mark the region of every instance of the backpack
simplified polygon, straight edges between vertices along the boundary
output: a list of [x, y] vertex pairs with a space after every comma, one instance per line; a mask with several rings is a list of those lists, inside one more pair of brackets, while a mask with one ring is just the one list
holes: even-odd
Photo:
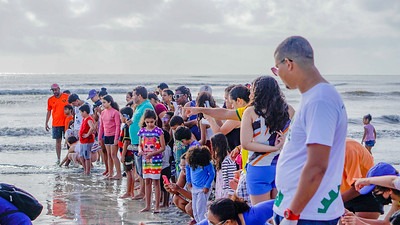
[[[37, 199], [32, 196], [32, 195], [21, 189], [16, 187], [13, 185], [2, 183], [0, 183], [0, 196], [11, 203], [16, 207], [17, 207], [19, 211], [24, 213], [25, 214], [32, 220], [36, 219], [40, 214], [43, 208], [42, 204], [39, 203]], [[5, 213], [2, 215], [0, 215], [0, 217], [3, 216], [10, 214], [11, 213]]]

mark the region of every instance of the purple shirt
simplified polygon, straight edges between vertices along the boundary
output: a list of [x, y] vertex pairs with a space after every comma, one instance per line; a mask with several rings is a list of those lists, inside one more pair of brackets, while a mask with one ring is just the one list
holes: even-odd
[[369, 124], [365, 125], [364, 127], [366, 130], [366, 135], [364, 141], [364, 142], [367, 141], [375, 140], [374, 132], [374, 128], [373, 125]]

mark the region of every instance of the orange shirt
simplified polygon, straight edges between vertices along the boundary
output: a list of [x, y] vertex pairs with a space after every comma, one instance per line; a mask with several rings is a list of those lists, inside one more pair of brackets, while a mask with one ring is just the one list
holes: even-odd
[[374, 165], [374, 161], [373, 157], [366, 148], [357, 141], [356, 140], [347, 138], [346, 141], [346, 148], [344, 168], [342, 179], [341, 187], [340, 191], [342, 193], [350, 189], [352, 184], [355, 182], [352, 178], [359, 178], [366, 177], [368, 170]]
[[67, 131], [69, 128], [69, 122], [74, 119], [73, 115], [69, 115], [71, 116], [66, 116], [65, 121], [65, 126], [64, 131]]
[[48, 111], [52, 111], [52, 125], [53, 127], [60, 126], [64, 127], [65, 125], [65, 119], [66, 117], [64, 113], [64, 106], [68, 104], [68, 99], [69, 95], [62, 92], [59, 98], [57, 98], [54, 96], [50, 97], [48, 100], [48, 104], [47, 109]]

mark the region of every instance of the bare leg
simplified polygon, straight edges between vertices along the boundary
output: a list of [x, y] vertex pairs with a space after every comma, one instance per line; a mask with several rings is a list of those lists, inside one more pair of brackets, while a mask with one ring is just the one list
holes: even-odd
[[116, 170], [116, 175], [111, 179], [118, 179], [118, 180], [122, 178], [121, 169], [121, 164], [117, 156], [118, 152], [118, 145], [113, 145], [109, 147], [111, 147], [112, 159], [113, 162], [115, 166]]
[[108, 161], [107, 159], [108, 163], [108, 174], [105, 175], [110, 178], [113, 176], [114, 173], [113, 170], [114, 164], [113, 166], [112, 154], [111, 145], [106, 145], [107, 155]]
[[61, 156], [61, 151], [62, 139], [60, 138], [61, 139], [56, 139], [56, 151], [58, 162], [59, 164]]
[[[152, 180], [153, 186], [154, 184], [155, 194], [155, 204], [154, 213], [159, 213], [160, 211], [160, 197], [161, 193], [160, 180], [158, 179], [154, 180]], [[147, 202], [147, 199], [146, 200]]]
[[152, 179], [148, 178], [146, 178], [145, 181], [145, 197], [146, 205], [144, 209], [143, 207], [143, 209], [139, 211], [141, 212], [145, 212], [150, 210], [151, 201], [152, 185]]
[[106, 170], [103, 173], [103, 175], [107, 175], [109, 172], [108, 157], [107, 151], [105, 146], [103, 141], [102, 143], [101, 141], [101, 149], [102, 147], [101, 153], [102, 151], [101, 155], [103, 160], [103, 162], [105, 165]]

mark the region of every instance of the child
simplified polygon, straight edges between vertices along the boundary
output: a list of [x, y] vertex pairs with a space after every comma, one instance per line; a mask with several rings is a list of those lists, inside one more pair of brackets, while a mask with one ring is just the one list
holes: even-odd
[[237, 169], [236, 163], [232, 159], [229, 153], [229, 148], [227, 138], [222, 133], [218, 133], [211, 137], [212, 151], [214, 155], [215, 165], [217, 173], [216, 172], [215, 199], [231, 197], [233, 195], [234, 191], [230, 188], [229, 183], [234, 177], [234, 173]]
[[365, 144], [365, 146], [372, 155], [371, 148], [375, 145], [376, 141], [376, 132], [374, 126], [369, 122], [373, 119], [372, 118], [370, 114], [368, 114], [363, 117], [364, 128], [364, 132], [361, 144], [364, 142]]
[[68, 136], [70, 137], [66, 137], [66, 143], [69, 147], [68, 148], [68, 153], [60, 164], [59, 166], [61, 167], [65, 164], [66, 167], [68, 167], [71, 161], [73, 161], [75, 166], [76, 164], [77, 166], [76, 155], [79, 155], [79, 153], [77, 153], [77, 150], [80, 149], [76, 147], [80, 145], [79, 144], [78, 139], [74, 136]]
[[178, 141], [180, 141], [189, 148], [197, 146], [200, 146], [200, 144], [196, 139], [194, 135], [192, 135], [192, 133], [190, 129], [186, 127], [180, 127], [176, 130], [175, 135], [175, 139]]
[[120, 139], [123, 145], [122, 149], [121, 162], [124, 166], [124, 169], [126, 173], [127, 179], [127, 185], [125, 194], [119, 197], [122, 198], [127, 198], [129, 197], [134, 198], [134, 173], [135, 175], [134, 168], [134, 155], [133, 151], [128, 147], [131, 143], [131, 142], [129, 134], [129, 125], [126, 123], [132, 118], [133, 112], [133, 111], [131, 107], [125, 107], [120, 110], [120, 114], [121, 122], [125, 124], [124, 125], [121, 132]]
[[[170, 146], [166, 144], [165, 149], [162, 154], [162, 167], [161, 176], [165, 175], [168, 179], [169, 181], [171, 178], [171, 162], [174, 160], [171, 160], [172, 154], [172, 150]], [[168, 207], [169, 205], [169, 199], [170, 197], [169, 192], [167, 192], [163, 185], [161, 185], [161, 198], [162, 206], [160, 207]], [[168, 143], [170, 139], [170, 137], [169, 133], [165, 130], [164, 131], [163, 129], [165, 142]], [[162, 176], [160, 179], [160, 183], [162, 184], [163, 183]]]
[[[187, 150], [188, 149], [186, 145], [185, 145], [180, 141], [176, 140], [175, 135], [176, 130], [180, 127], [184, 126], [184, 121], [182, 117], [180, 116], [174, 116], [170, 119], [169, 124], [169, 126], [171, 130], [172, 138], [174, 139], [173, 146], [173, 150], [175, 161], [175, 165], [173, 165], [175, 168], [175, 177], [178, 178], [181, 171], [179, 165], [181, 158], [181, 157]], [[172, 168], [171, 171], [173, 171]]]
[[93, 118], [89, 115], [90, 111], [90, 106], [86, 104], [83, 104], [79, 109], [82, 117], [83, 119], [79, 132], [80, 150], [80, 155], [85, 175], [89, 175], [90, 174], [91, 166], [91, 149], [94, 142], [95, 136], [94, 138], [95, 127]]
[[[102, 99], [102, 105], [104, 109], [101, 114], [100, 119], [100, 126], [98, 138], [100, 143], [104, 143], [107, 152], [108, 164], [108, 174], [105, 174], [107, 178], [112, 179], [119, 180], [122, 178], [121, 167], [120, 162], [117, 156], [118, 150], [118, 144], [120, 129], [120, 118], [119, 107], [117, 103], [113, 99], [111, 95], [105, 95]], [[113, 169], [115, 165], [116, 170], [116, 174], [114, 177], [114, 171]]]
[[210, 161], [211, 157], [209, 148], [205, 146], [196, 146], [188, 149], [187, 155], [186, 174], [187, 186], [191, 189], [192, 195], [192, 204], [193, 214], [196, 221], [201, 221], [205, 218], [205, 214], [207, 210], [207, 201], [209, 197], [211, 185], [214, 179], [215, 175], [214, 168]]
[[70, 120], [71, 122], [74, 118], [73, 113], [73, 107], [70, 105], [65, 105], [64, 108], [64, 113], [66, 117], [65, 120], [65, 125], [64, 132], [65, 132], [69, 129], [70, 125]]
[[150, 211], [151, 200], [152, 184], [153, 184], [155, 191], [155, 204], [154, 213], [160, 213], [160, 197], [161, 193], [160, 188], [160, 176], [162, 168], [162, 153], [165, 149], [165, 144], [164, 135], [162, 129], [156, 126], [157, 117], [155, 112], [152, 110], [146, 110], [141, 120], [142, 128], [138, 131], [139, 140], [139, 144], [138, 148], [139, 152], [139, 155], [142, 155], [143, 169], [143, 179], [145, 179], [145, 190], [146, 206], [140, 212]]

